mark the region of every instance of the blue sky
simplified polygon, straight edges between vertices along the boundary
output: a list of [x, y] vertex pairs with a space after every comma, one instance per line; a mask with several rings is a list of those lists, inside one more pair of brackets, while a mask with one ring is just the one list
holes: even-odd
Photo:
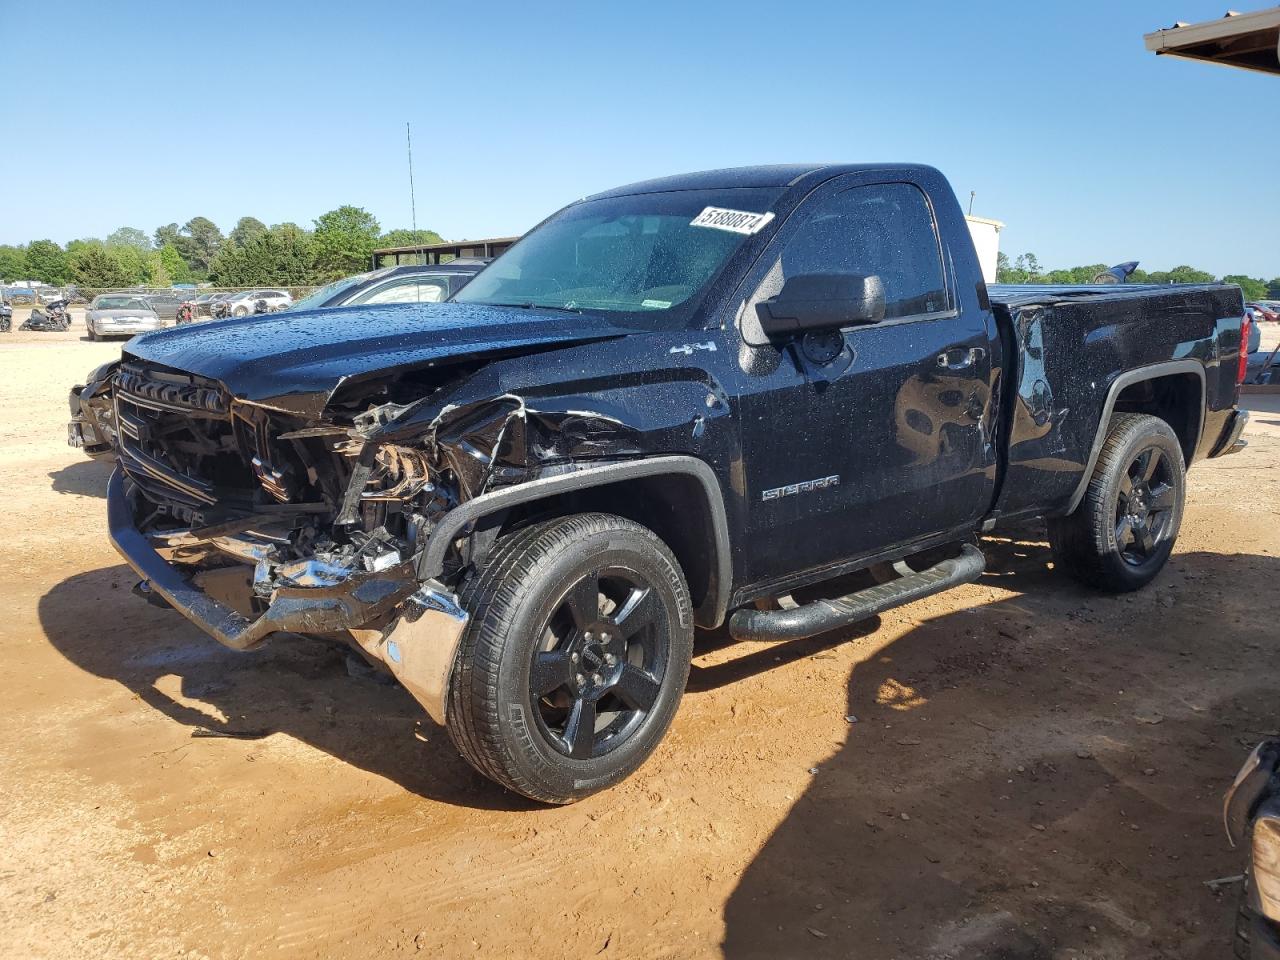
[[4, 74], [0, 112], [10, 133], [29, 122], [32, 138], [6, 137], [0, 152], [0, 243], [104, 235], [122, 224], [146, 229], [204, 214], [228, 230], [241, 215], [303, 224], [343, 202], [365, 207], [387, 228], [410, 225], [403, 124], [413, 122], [419, 224], [453, 239], [520, 233], [566, 202], [620, 183], [688, 170], [766, 162], [913, 160], [941, 167], [964, 201], [976, 190], [974, 213], [1005, 220], [1004, 252], [1034, 251], [1046, 267], [1139, 259], [1151, 270], [1187, 262], [1214, 271], [1280, 276], [1280, 153], [1274, 125], [1280, 78], [1155, 56], [1143, 49], [1142, 34], [1175, 21], [1220, 17], [1227, 0], [1049, 3], [666, 2], [341, 4], [323, 0], [209, 4], [0, 0]]

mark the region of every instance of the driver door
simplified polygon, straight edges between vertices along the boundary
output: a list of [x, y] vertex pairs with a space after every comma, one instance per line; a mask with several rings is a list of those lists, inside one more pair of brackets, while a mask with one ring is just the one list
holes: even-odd
[[[912, 182], [866, 183], [840, 178], [817, 189], [787, 221], [760, 268], [768, 269], [742, 315], [744, 387], [741, 401], [750, 541], [764, 545], [746, 560], [751, 583], [783, 579], [800, 570], [814, 571], [878, 553], [974, 523], [988, 507], [996, 455], [990, 436], [993, 318], [971, 290], [963, 297], [948, 274], [930, 197]], [[770, 341], [755, 326], [755, 304], [776, 293], [789, 275], [847, 273], [881, 277], [887, 298], [882, 321]]]

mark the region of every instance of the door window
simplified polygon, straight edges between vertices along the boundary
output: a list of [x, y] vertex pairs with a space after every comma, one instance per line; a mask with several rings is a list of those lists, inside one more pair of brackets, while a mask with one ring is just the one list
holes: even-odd
[[924, 194], [910, 183], [889, 183], [850, 188], [816, 204], [805, 216], [804, 222], [786, 243], [781, 258], [782, 279], [798, 274], [842, 272], [880, 277], [886, 294], [885, 318], [900, 318], [934, 314], [950, 309], [944, 278], [940, 247], [930, 204]]

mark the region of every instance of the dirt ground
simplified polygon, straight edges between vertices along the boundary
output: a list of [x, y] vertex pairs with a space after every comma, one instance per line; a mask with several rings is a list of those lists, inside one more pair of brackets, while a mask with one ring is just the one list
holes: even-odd
[[1280, 401], [1257, 402], [1246, 453], [1196, 467], [1176, 558], [1153, 587], [1125, 598], [1099, 597], [1058, 578], [1035, 528], [986, 543], [991, 568], [977, 584], [897, 610], [848, 633], [775, 647], [703, 638], [680, 714], [659, 753], [624, 785], [568, 808], [541, 808], [501, 791], [469, 769], [405, 692], [349, 673], [340, 653], [298, 641], [239, 656], [129, 593], [134, 579], [105, 541], [103, 493], [109, 470], [65, 446], [66, 389], [120, 346], [83, 341], [80, 324], [65, 334], [0, 334], [0, 487], [5, 495], [0, 612], [0, 956], [11, 958], [511, 957], [1208, 958], [1228, 955], [1236, 886], [1215, 893], [1203, 882], [1241, 872], [1221, 830], [1220, 797], [1249, 747], [1278, 730], [1276, 590], [1280, 568]]

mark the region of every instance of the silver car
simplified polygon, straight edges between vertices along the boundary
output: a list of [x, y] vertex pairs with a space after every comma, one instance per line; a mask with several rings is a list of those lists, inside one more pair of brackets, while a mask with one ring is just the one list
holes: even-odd
[[112, 336], [132, 337], [136, 334], [161, 329], [163, 324], [158, 314], [148, 303], [137, 295], [129, 294], [102, 294], [93, 299], [86, 314], [86, 323], [90, 340], [96, 340]]

